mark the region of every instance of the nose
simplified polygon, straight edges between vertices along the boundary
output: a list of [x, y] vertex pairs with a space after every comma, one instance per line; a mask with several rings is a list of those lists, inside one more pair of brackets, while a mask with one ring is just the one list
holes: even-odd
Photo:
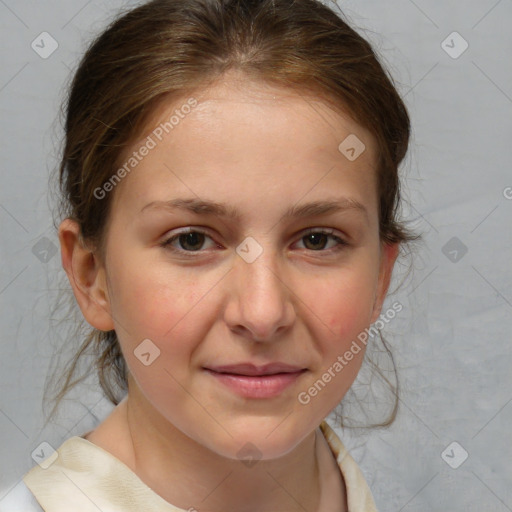
[[225, 310], [225, 320], [230, 329], [240, 335], [257, 342], [274, 341], [276, 337], [286, 331], [294, 322], [296, 315], [292, 299], [293, 294], [289, 284], [285, 282], [284, 274], [275, 254], [266, 248], [261, 255], [254, 261], [250, 263], [237, 255], [235, 261], [233, 270], [229, 273], [231, 286], [229, 286], [230, 298]]

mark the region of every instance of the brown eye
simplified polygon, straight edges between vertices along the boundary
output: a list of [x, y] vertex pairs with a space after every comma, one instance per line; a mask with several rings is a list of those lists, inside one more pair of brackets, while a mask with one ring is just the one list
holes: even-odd
[[182, 234], [177, 237], [180, 246], [185, 250], [197, 251], [201, 248], [204, 243], [205, 237], [204, 233], [192, 232], [190, 233]]
[[307, 249], [313, 250], [324, 249], [326, 244], [328, 240], [328, 236], [323, 233], [312, 233], [314, 234], [309, 234], [303, 237], [304, 243]]
[[[324, 230], [316, 230], [310, 229], [301, 239], [303, 242], [306, 249], [318, 252], [326, 252], [333, 249], [335, 251], [340, 249], [349, 244], [339, 237], [332, 234], [332, 231]], [[325, 248], [329, 243], [329, 241], [336, 242], [330, 247]]]
[[[207, 234], [201, 231], [191, 229], [187, 231], [175, 234], [160, 244], [162, 247], [170, 249], [177, 252], [198, 252], [205, 247], [204, 246], [207, 239], [211, 239]], [[211, 245], [212, 247], [216, 245], [212, 240]]]

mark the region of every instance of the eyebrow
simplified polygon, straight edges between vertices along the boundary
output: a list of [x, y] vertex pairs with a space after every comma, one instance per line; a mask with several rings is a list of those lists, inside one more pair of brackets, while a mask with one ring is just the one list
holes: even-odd
[[[153, 201], [145, 205], [140, 212], [151, 210], [160, 209], [173, 210], [178, 209], [185, 210], [200, 215], [212, 215], [237, 221], [241, 221], [242, 215], [239, 211], [225, 204], [203, 199], [195, 198], [177, 198], [166, 201]], [[355, 211], [363, 214], [368, 221], [368, 212], [365, 206], [357, 200], [350, 198], [343, 197], [334, 200], [316, 201], [291, 206], [280, 218], [280, 222], [286, 219], [311, 217], [347, 211]]]

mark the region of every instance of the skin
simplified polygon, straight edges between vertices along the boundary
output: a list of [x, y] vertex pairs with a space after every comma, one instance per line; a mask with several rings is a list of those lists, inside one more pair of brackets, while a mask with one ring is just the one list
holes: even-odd
[[[128, 395], [87, 439], [113, 453], [164, 499], [181, 508], [215, 512], [314, 511], [346, 510], [346, 491], [336, 462], [317, 426], [337, 406], [356, 377], [364, 355], [363, 349], [305, 406], [296, 399], [299, 392], [307, 390], [350, 346], [353, 339], [379, 317], [399, 247], [382, 243], [379, 237], [376, 173], [377, 145], [371, 134], [348, 117], [336, 112], [316, 98], [254, 82], [232, 74], [195, 96], [199, 104], [115, 187], [106, 237], [105, 261], [79, 241], [77, 224], [66, 218], [59, 228], [62, 262], [87, 323], [101, 330], [115, 329], [130, 371]], [[308, 369], [277, 397], [263, 399], [241, 398], [202, 369], [211, 364], [232, 364], [249, 361], [257, 365], [278, 361]], [[141, 209], [151, 201], [175, 198], [200, 198], [224, 203], [241, 214], [238, 220], [174, 209]], [[363, 205], [367, 213], [354, 209], [279, 221], [285, 210], [294, 205], [343, 197], [355, 200]], [[159, 245], [188, 226], [202, 229], [207, 233], [200, 251], [187, 251], [187, 239], [175, 239], [171, 247]], [[349, 161], [337, 147], [350, 134], [356, 134], [367, 148], [355, 161]], [[145, 367], [133, 353], [143, 339], [149, 339], [160, 349], [160, 356]], [[254, 262], [248, 263], [234, 250], [250, 235], [264, 251]], [[347, 244], [341, 246], [330, 236], [308, 243], [304, 231], [309, 228], [329, 228]], [[248, 442], [257, 448], [261, 459], [249, 468], [236, 454]], [[162, 103], [149, 126], [155, 127], [186, 100]], [[125, 152], [126, 158], [141, 145], [142, 137]]]

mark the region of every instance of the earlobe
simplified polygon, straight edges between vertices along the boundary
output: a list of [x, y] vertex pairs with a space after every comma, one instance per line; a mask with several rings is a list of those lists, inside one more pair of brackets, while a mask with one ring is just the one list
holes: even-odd
[[382, 307], [388, 291], [395, 262], [398, 256], [400, 243], [396, 242], [391, 244], [387, 243], [382, 243], [381, 248], [381, 257], [378, 284], [370, 323], [374, 323], [378, 318], [381, 313]]
[[59, 238], [61, 249], [61, 257], [62, 265], [67, 275], [77, 302], [87, 322], [97, 329], [104, 331], [113, 330], [114, 326], [110, 311], [110, 306], [106, 281], [105, 269], [94, 252], [87, 248], [81, 239], [79, 224], [75, 221], [66, 217], [59, 226]]

